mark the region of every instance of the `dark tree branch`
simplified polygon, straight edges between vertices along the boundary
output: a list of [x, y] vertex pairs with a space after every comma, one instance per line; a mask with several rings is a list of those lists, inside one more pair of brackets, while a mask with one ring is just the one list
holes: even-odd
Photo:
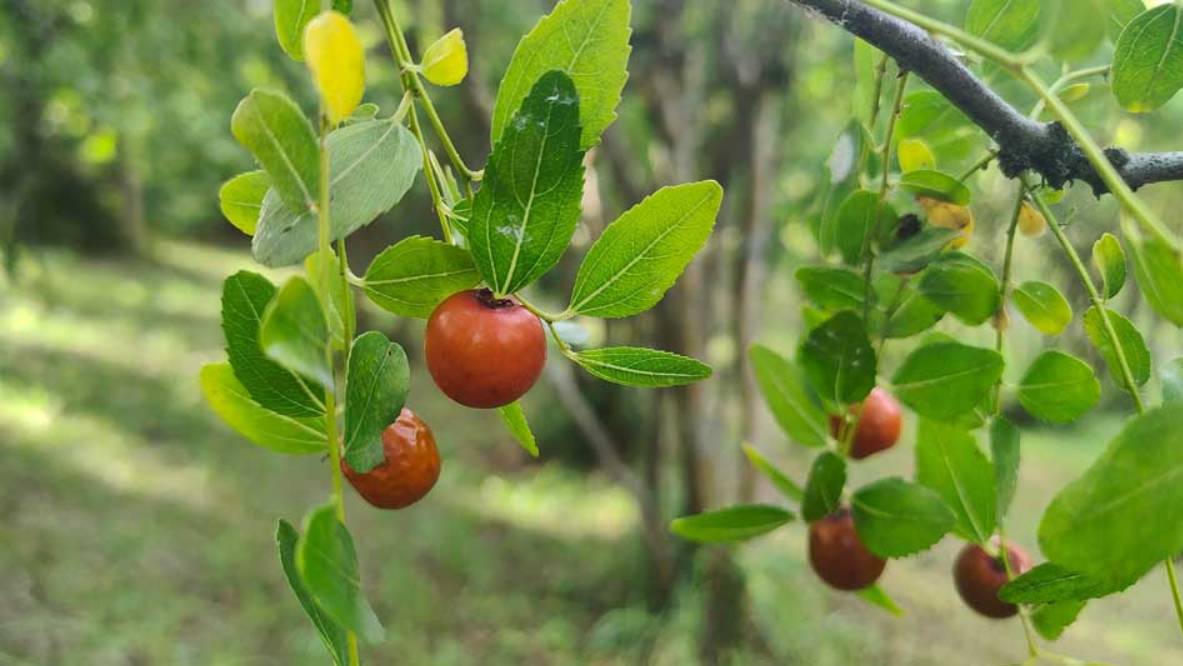
[[[1036, 172], [1050, 185], [1058, 189], [1075, 180], [1087, 182], [1098, 196], [1109, 190], [1077, 144], [1058, 122], [1041, 123], [1022, 114], [981, 81], [943, 44], [915, 25], [872, 8], [857, 0], [790, 0], [796, 4], [819, 14], [848, 32], [863, 39], [894, 58], [900, 67], [919, 75], [990, 136], [999, 147], [999, 166], [1008, 177], [1015, 177], [1025, 170]], [[1119, 148], [1110, 148], [1105, 151], [1109, 160], [1133, 190], [1150, 183], [1183, 180], [1183, 152], [1131, 153]]]

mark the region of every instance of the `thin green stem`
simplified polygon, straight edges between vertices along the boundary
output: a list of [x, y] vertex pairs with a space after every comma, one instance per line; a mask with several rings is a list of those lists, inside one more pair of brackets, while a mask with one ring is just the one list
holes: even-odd
[[905, 71], [899, 75], [897, 87], [892, 106], [887, 122], [881, 157], [881, 166], [882, 174], [874, 222], [863, 243], [863, 252], [865, 256], [863, 321], [868, 323], [873, 297], [873, 274], [875, 259], [873, 241], [879, 234], [880, 218], [885, 200], [890, 188], [890, 166], [892, 155], [892, 143], [897, 120], [901, 111], [909, 74]]
[[1019, 69], [1023, 63], [1022, 58], [986, 40], [973, 35], [961, 29], [907, 8], [899, 6], [888, 0], [864, 0], [865, 4], [884, 12], [910, 22], [934, 34], [941, 35], [994, 61], [1001, 66], [1012, 69]]
[[[1019, 604], [1018, 609], [1027, 645], [1029, 657], [1039, 657], [1041, 651], [1035, 639], [1027, 609]], [[1004, 529], [1000, 522], [997, 530], [1000, 552], [1000, 557], [1007, 575], [1008, 580], [1013, 580], [1016, 576], [1009, 555], [1009, 551]]]
[[875, 70], [875, 82], [871, 108], [869, 118], [869, 129], [874, 131], [877, 122], [880, 109], [882, 90], [888, 63], [890, 58], [887, 53], [882, 53]]
[[981, 170], [985, 168], [997, 157], [998, 153], [996, 150], [991, 150], [968, 169], [963, 174], [959, 176], [958, 181], [963, 182]]
[[1177, 580], [1173, 559], [1169, 557], [1165, 560], [1165, 565], [1173, 598], [1174, 606], [1176, 613], [1177, 620], [1179, 624], [1181, 632], [1183, 632], [1183, 600], [1181, 600], [1179, 586]]
[[[1008, 226], [1002, 277], [999, 290], [999, 304], [995, 322], [996, 330], [995, 350], [1001, 355], [1005, 333], [1005, 310], [1011, 281], [1013, 258], [1013, 252], [1016, 232], [1026, 193], [1025, 185], [1020, 183], [1019, 191], [1017, 195]], [[1001, 412], [1001, 401], [1002, 377], [995, 383], [994, 396], [994, 410], [995, 416]]]
[[572, 316], [567, 312], [556, 314], [547, 312], [539, 308], [523, 297], [519, 294], [514, 294], [514, 298], [527, 310], [547, 323], [556, 323], [568, 319]]

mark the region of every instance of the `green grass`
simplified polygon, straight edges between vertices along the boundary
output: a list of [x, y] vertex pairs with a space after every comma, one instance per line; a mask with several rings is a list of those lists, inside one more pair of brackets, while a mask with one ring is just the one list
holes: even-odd
[[[0, 663], [44, 665], [235, 665], [324, 664], [322, 648], [281, 578], [272, 539], [279, 517], [298, 523], [307, 509], [327, 499], [329, 471], [319, 457], [282, 457], [252, 446], [218, 423], [202, 403], [195, 380], [199, 366], [222, 356], [218, 314], [221, 277], [249, 265], [246, 256], [208, 248], [166, 246], [154, 265], [80, 259], [64, 254], [41, 255], [23, 267], [20, 282], [0, 284], [0, 572]], [[627, 494], [603, 480], [551, 464], [529, 464], [490, 413], [465, 411], [445, 402], [416, 374], [411, 405], [434, 425], [446, 463], [440, 484], [427, 500], [406, 512], [379, 512], [349, 498], [349, 525], [356, 537], [367, 591], [390, 634], [386, 643], [367, 650], [374, 664], [691, 664], [700, 627], [701, 590], [686, 588], [674, 608], [659, 618], [644, 612], [634, 509]], [[954, 543], [891, 565], [883, 584], [909, 611], [901, 620], [819, 586], [803, 561], [803, 530], [793, 525], [740, 551], [759, 635], [735, 663], [874, 664], [992, 664], [1019, 661], [1023, 655], [1020, 625], [979, 620], [961, 606], [948, 581]], [[1183, 661], [1161, 570], [1122, 595], [1091, 605], [1057, 648], [1061, 652], [1119, 663], [1159, 664]], [[1018, 540], [1032, 547], [1039, 512], [1053, 492], [1090, 462], [1118, 423], [1102, 419], [1077, 429], [1040, 432], [1025, 439], [1026, 459], [1011, 529]], [[907, 472], [910, 446], [859, 466], [859, 473]], [[790, 469], [805, 469], [798, 453], [780, 452]]]

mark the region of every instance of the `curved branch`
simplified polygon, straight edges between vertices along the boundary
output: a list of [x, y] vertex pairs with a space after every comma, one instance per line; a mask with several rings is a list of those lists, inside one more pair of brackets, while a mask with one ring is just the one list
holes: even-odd
[[[796, 4], [820, 15], [853, 35], [861, 38], [894, 58], [900, 67], [920, 76], [991, 137], [999, 148], [999, 165], [1005, 175], [1014, 178], [1027, 169], [1037, 173], [1051, 186], [1060, 189], [1075, 179], [1088, 183], [1098, 196], [1109, 190], [1074, 140], [1058, 122], [1042, 123], [1027, 117], [1003, 99], [970, 71], [949, 48], [917, 26], [872, 8], [856, 0], [790, 0]], [[1131, 153], [1119, 148], [1106, 149], [1106, 156], [1133, 190], [1150, 183], [1183, 180], [1183, 152]]]

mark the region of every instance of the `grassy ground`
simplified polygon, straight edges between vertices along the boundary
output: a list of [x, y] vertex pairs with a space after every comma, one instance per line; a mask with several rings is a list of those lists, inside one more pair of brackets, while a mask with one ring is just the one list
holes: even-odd
[[[284, 458], [251, 446], [217, 423], [201, 402], [195, 379], [199, 366], [221, 356], [218, 299], [221, 277], [247, 264], [245, 257], [212, 249], [165, 246], [159, 263], [134, 265], [49, 255], [25, 266], [20, 284], [0, 284], [0, 572], [0, 663], [50, 665], [324, 664], [323, 650], [281, 581], [272, 540], [277, 517], [298, 522], [307, 508], [327, 498], [328, 470], [319, 458]], [[658, 619], [641, 610], [632, 506], [625, 494], [604, 481], [547, 464], [523, 466], [520, 455], [489, 414], [462, 411], [440, 401], [417, 375], [413, 405], [435, 427], [446, 462], [439, 489], [413, 511], [380, 513], [350, 499], [349, 522], [358, 539], [365, 580], [390, 639], [371, 651], [373, 664], [691, 664], [701, 605], [698, 590], [686, 589], [675, 609]], [[848, 596], [832, 595], [814, 581], [802, 559], [802, 529], [790, 529], [741, 550], [761, 639], [738, 663], [852, 664], [996, 664], [1023, 657], [1020, 625], [979, 620], [962, 608], [947, 580], [954, 544], [890, 566], [884, 585], [909, 611], [897, 620]], [[1161, 570], [1123, 595], [1091, 605], [1056, 650], [1120, 664], [1183, 663]], [[1026, 459], [1012, 530], [1019, 540], [1032, 545], [1039, 511], [1054, 490], [1088, 464], [1117, 424], [1104, 419], [1078, 429], [1039, 433], [1024, 441]], [[907, 446], [873, 462], [875, 470], [908, 468]]]

